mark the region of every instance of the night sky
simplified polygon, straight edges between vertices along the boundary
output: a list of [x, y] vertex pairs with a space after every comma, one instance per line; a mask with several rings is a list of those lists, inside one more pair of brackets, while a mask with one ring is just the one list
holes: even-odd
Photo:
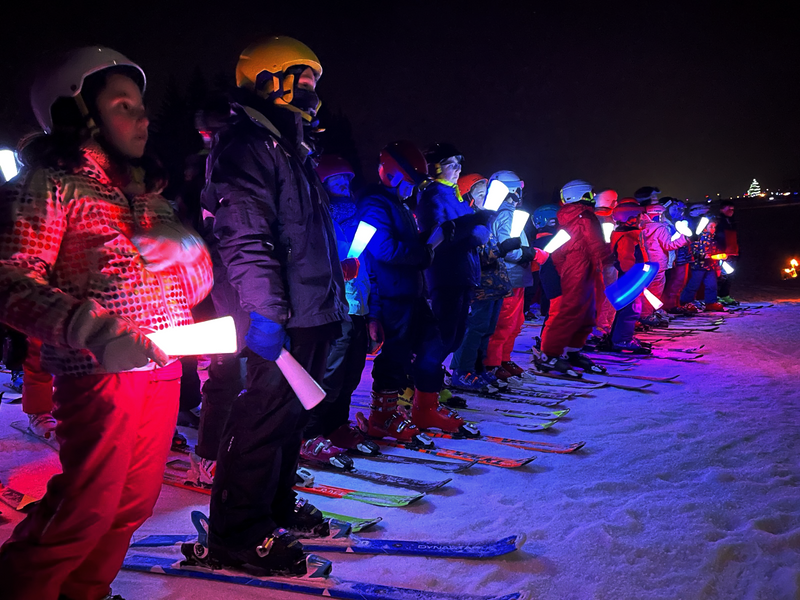
[[232, 74], [239, 51], [260, 35], [282, 33], [302, 39], [319, 55], [325, 71], [318, 89], [324, 103], [349, 117], [365, 171], [373, 174], [377, 151], [391, 139], [409, 138], [423, 146], [435, 141], [452, 140], [466, 156], [464, 173], [477, 171], [487, 175], [500, 168], [514, 169], [526, 180], [526, 192], [539, 199], [549, 198], [555, 188], [573, 178], [587, 179], [598, 188], [613, 187], [626, 196], [642, 185], [658, 185], [664, 194], [699, 200], [706, 195], [735, 196], [744, 193], [755, 176], [763, 188], [800, 187], [800, 45], [792, 5], [736, 8], [727, 3], [697, 9], [697, 3], [641, 3], [611, 8], [606, 4], [525, 3], [538, 8], [519, 9], [524, 3], [487, 2], [477, 9], [461, 3], [231, 2], [162, 2], [19, 2], [4, 15], [0, 40], [0, 141], [13, 144], [25, 120], [33, 120], [26, 101], [32, 67], [44, 52], [94, 43], [111, 46], [141, 64], [149, 76], [148, 103], [156, 110], [170, 75], [183, 86], [198, 66], [211, 81], [219, 72]]

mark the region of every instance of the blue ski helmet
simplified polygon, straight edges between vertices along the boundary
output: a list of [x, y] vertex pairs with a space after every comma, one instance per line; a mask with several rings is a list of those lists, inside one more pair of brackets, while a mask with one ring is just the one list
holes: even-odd
[[557, 224], [556, 216], [558, 211], [558, 206], [551, 204], [547, 204], [535, 209], [532, 217], [534, 225], [538, 230], [548, 226], [552, 227]]

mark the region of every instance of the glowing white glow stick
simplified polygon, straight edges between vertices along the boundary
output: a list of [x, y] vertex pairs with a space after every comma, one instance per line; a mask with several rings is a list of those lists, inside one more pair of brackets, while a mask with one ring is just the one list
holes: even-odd
[[659, 309], [663, 306], [663, 302], [662, 302], [651, 292], [646, 288], [643, 291], [644, 296], [655, 310]]
[[361, 221], [358, 225], [354, 238], [347, 255], [347, 258], [358, 258], [366, 247], [369, 242], [372, 238], [376, 231], [375, 227], [365, 222]]
[[429, 238], [427, 243], [433, 247], [434, 249], [444, 241], [444, 234], [441, 228], [437, 227], [433, 232]]
[[675, 223], [676, 230], [681, 234], [688, 238], [692, 236], [693, 232], [689, 229], [688, 225], [688, 221], [684, 220], [680, 220]]
[[276, 361], [277, 365], [305, 409], [310, 410], [320, 403], [324, 398], [326, 394], [320, 386], [296, 360], [284, 347]]
[[6, 149], [2, 149], [0, 152], [0, 170], [5, 181], [9, 181], [17, 175], [19, 171], [15, 154], [12, 150]]
[[510, 238], [520, 237], [524, 227], [530, 217], [528, 212], [521, 210], [515, 210], [513, 214], [512, 223], [509, 236]]
[[721, 266], [725, 274], [730, 274], [734, 272], [734, 268], [726, 261], [722, 261]]
[[602, 228], [606, 244], [611, 242], [611, 236], [614, 230], [614, 223], [602, 223]]
[[210, 354], [229, 354], [237, 352], [237, 345], [235, 324], [232, 317], [228, 316], [194, 324], [169, 328], [147, 334], [148, 338], [167, 354], [171, 356], [186, 356]]
[[510, 190], [502, 181], [496, 180], [492, 180], [488, 188], [484, 202], [484, 209], [487, 210], [496, 211], [508, 195]]
[[708, 224], [710, 220], [706, 217], [702, 217], [699, 222], [696, 229], [695, 234], [700, 235], [704, 230]]
[[678, 239], [682, 234], [680, 232], [676, 231], [671, 237], [671, 241], [674, 241]]
[[562, 246], [572, 238], [567, 232], [563, 230], [559, 230], [548, 243], [543, 250], [548, 253], [551, 254]]

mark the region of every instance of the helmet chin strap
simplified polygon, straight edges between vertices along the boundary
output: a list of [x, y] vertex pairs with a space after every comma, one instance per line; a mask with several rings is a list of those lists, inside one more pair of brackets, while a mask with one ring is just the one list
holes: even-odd
[[100, 130], [90, 113], [81, 93], [78, 93], [74, 98], [78, 108], [83, 118], [92, 138], [96, 138], [100, 135]]

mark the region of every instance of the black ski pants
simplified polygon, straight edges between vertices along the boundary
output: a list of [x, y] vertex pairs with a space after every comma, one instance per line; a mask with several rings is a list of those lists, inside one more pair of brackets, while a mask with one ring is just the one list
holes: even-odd
[[[274, 361], [267, 361], [245, 347], [246, 367], [246, 388], [234, 401], [223, 432], [211, 497], [209, 545], [234, 552], [251, 549], [262, 542], [294, 509], [296, 495], [293, 490], [303, 431], [308, 419], [308, 415]], [[339, 322], [319, 327], [288, 329], [292, 355], [316, 381], [321, 381], [325, 372], [330, 344], [341, 333]]]

